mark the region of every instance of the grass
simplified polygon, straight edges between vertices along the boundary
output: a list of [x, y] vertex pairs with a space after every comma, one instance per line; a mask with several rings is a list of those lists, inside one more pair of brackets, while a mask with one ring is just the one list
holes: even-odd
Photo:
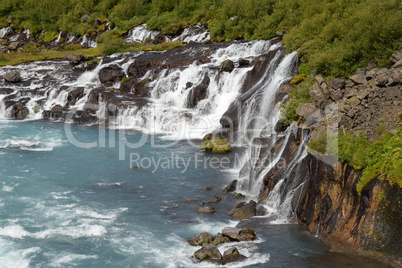
[[151, 51], [162, 51], [185, 45], [178, 41], [168, 42], [155, 45], [153, 44], [138, 43], [126, 44], [120, 41], [115, 42], [99, 44], [97, 48], [87, 48], [89, 49], [79, 48], [74, 45], [66, 45], [64, 50], [49, 50], [37, 52], [35, 51], [30, 51], [18, 53], [14, 52], [5, 54], [0, 54], [0, 66], [15, 65], [27, 62], [49, 60], [65, 58], [66, 53], [82, 54], [86, 57], [92, 57], [105, 56], [120, 52], [128, 52]]

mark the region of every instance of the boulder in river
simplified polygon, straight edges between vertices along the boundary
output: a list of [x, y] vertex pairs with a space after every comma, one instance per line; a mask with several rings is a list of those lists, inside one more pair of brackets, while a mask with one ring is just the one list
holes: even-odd
[[220, 67], [220, 71], [225, 72], [232, 72], [234, 68], [234, 62], [230, 60], [226, 60], [222, 62]]
[[249, 228], [243, 228], [245, 229], [230, 227], [225, 227], [222, 231], [222, 235], [226, 236], [235, 241], [252, 241], [256, 239], [256, 235], [254, 230]]
[[255, 201], [252, 200], [247, 203], [241, 203], [238, 205], [227, 214], [231, 215], [240, 220], [242, 220], [247, 219], [251, 217], [256, 216], [256, 205], [257, 205]]
[[190, 245], [195, 246], [201, 246], [205, 244], [212, 243], [212, 242], [215, 238], [216, 237], [207, 232], [203, 232], [199, 234], [198, 234], [193, 238], [191, 238], [187, 239]]
[[231, 262], [235, 262], [246, 258], [244, 255], [240, 254], [237, 248], [235, 247], [234, 247], [227, 249], [224, 253], [222, 258], [222, 262], [220, 262], [224, 265]]
[[14, 71], [7, 72], [7, 73], [3, 75], [4, 80], [8, 82], [13, 83], [19, 82], [21, 81], [21, 77], [19, 72], [16, 70], [12, 70]]
[[219, 250], [215, 245], [211, 244], [205, 244], [202, 248], [198, 250], [194, 253], [194, 257], [199, 260], [202, 261], [216, 262], [220, 262], [222, 260], [222, 256]]

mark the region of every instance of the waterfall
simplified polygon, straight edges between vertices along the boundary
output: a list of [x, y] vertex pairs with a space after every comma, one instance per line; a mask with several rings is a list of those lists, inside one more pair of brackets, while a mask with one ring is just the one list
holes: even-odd
[[[296, 51], [282, 58], [278, 53], [266, 69], [271, 74], [261, 78], [250, 91], [248, 98], [243, 103], [241, 109], [242, 113], [239, 124], [239, 144], [247, 144], [248, 146], [241, 162], [238, 182], [238, 191], [246, 195], [251, 199], [259, 201], [259, 209], [264, 211], [271, 223], [285, 223], [292, 219], [291, 201], [295, 192], [302, 186], [303, 182], [297, 179], [297, 164], [307, 155], [306, 150], [308, 135], [304, 135], [294, 122], [284, 133], [275, 133], [274, 128], [275, 124], [280, 118], [280, 102], [275, 104], [275, 97], [285, 83], [293, 76], [296, 65]], [[274, 185], [272, 189], [268, 188]]]
[[[151, 98], [149, 104], [139, 108], [135, 106], [121, 111], [117, 115], [115, 127], [120, 128], [134, 128], [144, 131], [155, 133], [165, 133], [168, 139], [201, 139], [205, 134], [220, 128], [219, 120], [231, 104], [240, 93], [245, 79], [252, 67], [236, 68], [231, 72], [219, 72], [219, 64], [226, 60], [238, 61], [240, 58], [253, 59], [259, 55], [267, 53], [278, 48], [277, 44], [271, 45], [270, 41], [251, 41], [244, 43], [238, 43], [219, 49], [210, 56], [211, 62], [203, 64], [194, 63], [186, 67], [166, 69], [156, 74], [149, 72], [140, 79], [149, 79], [150, 94]], [[205, 98], [201, 100], [193, 107], [189, 102], [194, 91], [201, 88], [205, 91]]]
[[208, 29], [204, 26], [199, 23], [197, 25], [185, 28], [183, 32], [177, 37], [172, 40], [176, 40], [180, 41], [184, 43], [188, 43], [192, 42], [201, 43], [206, 41], [210, 39], [210, 33]]
[[153, 39], [160, 33], [157, 31], [151, 31], [147, 29], [146, 24], [142, 24], [129, 30], [126, 42], [130, 43], [133, 42], [143, 42], [148, 38]]

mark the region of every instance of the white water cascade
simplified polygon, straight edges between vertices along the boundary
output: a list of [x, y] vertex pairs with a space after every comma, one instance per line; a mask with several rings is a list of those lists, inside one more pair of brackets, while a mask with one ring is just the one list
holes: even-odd
[[151, 31], [147, 29], [146, 24], [142, 24], [129, 30], [126, 42], [130, 43], [133, 42], [143, 42], [148, 38], [153, 39], [160, 33], [157, 31]]
[[[269, 41], [251, 41], [246, 43], [237, 43], [227, 47], [218, 49], [211, 57], [211, 63], [200, 64], [194, 63], [185, 68], [169, 69], [164, 70], [155, 76], [150, 72], [140, 79], [150, 79], [151, 95], [151, 103], [141, 108], [134, 106], [119, 113], [116, 119], [116, 128], [133, 128], [154, 133], [165, 133], [168, 139], [189, 139], [202, 138], [205, 134], [220, 128], [219, 120], [230, 105], [240, 93], [245, 79], [252, 67], [236, 68], [231, 72], [219, 72], [219, 64], [225, 60], [238, 61], [239, 58], [252, 59], [260, 55], [279, 48], [277, 44], [271, 45]], [[206, 98], [202, 100], [193, 108], [189, 108], [188, 97], [192, 90], [201, 84], [206, 75], [209, 79]], [[195, 83], [188, 88], [188, 82]], [[267, 72], [266, 76], [271, 75]]]
[[[237, 65], [240, 58], [252, 61], [256, 58], [271, 51], [279, 56], [282, 52], [280, 45], [275, 42], [260, 40], [262, 41], [235, 42], [231, 44], [221, 45], [207, 53], [208, 60], [206, 63], [198, 62], [178, 67], [174, 67], [157, 71], [148, 71], [141, 79], [149, 79], [150, 94], [146, 99], [147, 104], [139, 106], [134, 102], [117, 92], [116, 98], [121, 98], [120, 104], [125, 105], [124, 109], [120, 107], [112, 127], [117, 128], [131, 128], [154, 133], [162, 133], [168, 138], [180, 139], [193, 138], [202, 138], [204, 134], [208, 133], [220, 128], [219, 120], [234, 100], [239, 96], [246, 77], [254, 65], [242, 67]], [[99, 80], [99, 71], [110, 65], [116, 65], [121, 67], [127, 76], [129, 65], [145, 52], [140, 53], [118, 54], [108, 58], [107, 62], [100, 61], [95, 69], [84, 72], [75, 70], [81, 66], [75, 67], [65, 60], [26, 63], [13, 67], [0, 67], [0, 77], [9, 71], [16, 70], [20, 72], [22, 79], [20, 83], [8, 83], [0, 80], [0, 96], [4, 99], [0, 103], [1, 117], [9, 117], [12, 113], [12, 108], [22, 102], [29, 111], [28, 119], [41, 119], [43, 111], [50, 110], [55, 106], [66, 107], [74, 111], [86, 109], [90, 92], [98, 87], [109, 93], [109, 87], [104, 87]], [[207, 79], [205, 97], [197, 102], [192, 108], [189, 104], [189, 95]], [[222, 72], [218, 69], [224, 60], [231, 60], [236, 64], [233, 72]], [[189, 55], [210, 49], [207, 45], [186, 48]], [[70, 103], [71, 96], [78, 96], [76, 102]], [[272, 72], [267, 72], [262, 80], [267, 80]], [[117, 82], [112, 88], [119, 88], [121, 82]]]
[[[296, 178], [298, 165], [307, 154], [306, 147], [308, 140], [308, 135], [300, 134], [297, 126], [294, 122], [284, 133], [276, 133], [274, 127], [280, 118], [280, 102], [275, 104], [275, 98], [284, 83], [289, 81], [293, 74], [296, 60], [296, 51], [285, 56], [274, 69], [271, 76], [263, 77], [250, 91], [255, 93], [243, 103], [241, 119], [239, 125], [239, 143], [248, 145], [247, 150], [241, 162], [238, 182], [238, 191], [246, 195], [252, 200], [257, 200], [261, 198], [261, 194], [268, 194], [259, 204], [260, 209], [264, 210], [269, 221], [274, 224], [286, 223], [292, 221], [293, 215], [291, 204], [295, 192], [304, 184]], [[264, 187], [264, 180], [279, 169], [280, 179], [276, 182], [275, 187], [268, 193], [263, 193]], [[290, 144], [299, 138], [302, 137], [296, 150], [290, 157], [286, 157], [289, 152]], [[281, 60], [276, 57], [269, 63], [274, 67], [275, 61]]]

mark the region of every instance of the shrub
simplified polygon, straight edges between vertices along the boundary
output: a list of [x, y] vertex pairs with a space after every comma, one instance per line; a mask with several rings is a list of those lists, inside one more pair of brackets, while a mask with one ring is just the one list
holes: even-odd
[[107, 56], [116, 53], [120, 53], [125, 51], [127, 47], [125, 40], [120, 38], [116, 38], [108, 41], [105, 43], [103, 43], [103, 45], [101, 49], [101, 53], [103, 56]]
[[311, 103], [311, 98], [309, 94], [309, 88], [313, 83], [315, 79], [308, 77], [293, 88], [289, 90], [288, 95], [289, 93], [289, 98], [287, 102], [281, 105], [281, 116], [284, 121], [284, 123], [289, 124], [294, 121], [297, 121], [299, 117], [296, 113], [296, 110], [300, 103]]

